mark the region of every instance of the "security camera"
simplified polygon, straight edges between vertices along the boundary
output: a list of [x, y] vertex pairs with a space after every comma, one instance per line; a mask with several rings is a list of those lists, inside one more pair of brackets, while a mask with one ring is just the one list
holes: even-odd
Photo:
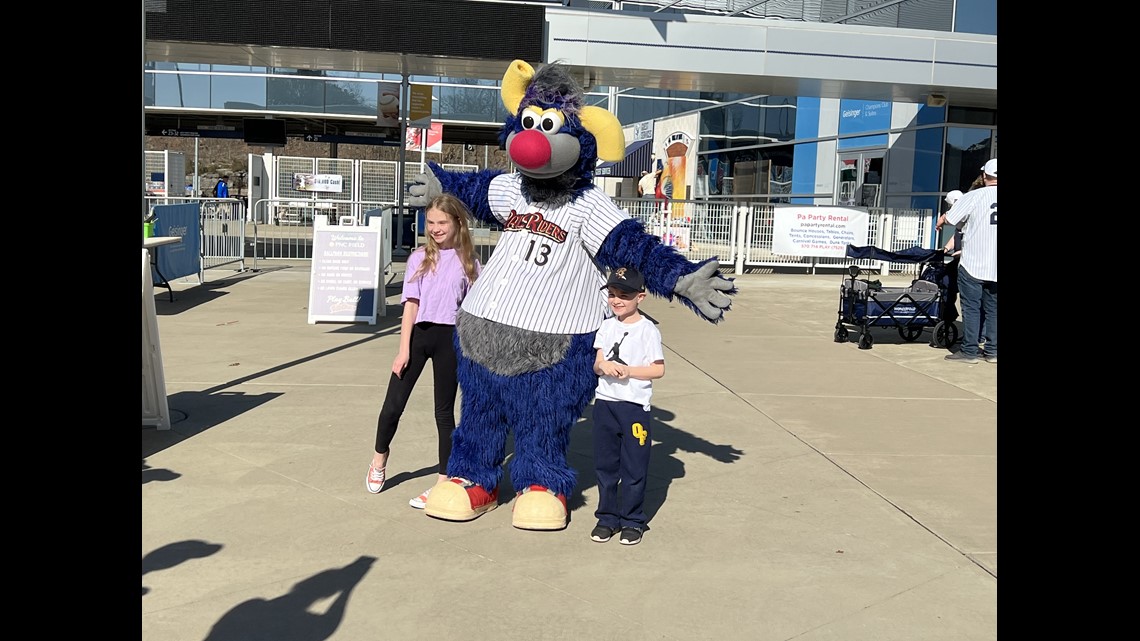
[[927, 95], [926, 103], [928, 107], [943, 107], [947, 102], [947, 97], [943, 94], [935, 93], [931, 93]]

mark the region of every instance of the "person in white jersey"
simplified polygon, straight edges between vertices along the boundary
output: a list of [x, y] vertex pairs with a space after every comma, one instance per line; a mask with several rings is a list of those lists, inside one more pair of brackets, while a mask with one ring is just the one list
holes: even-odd
[[963, 338], [960, 351], [946, 355], [945, 360], [968, 363], [977, 363], [979, 359], [979, 338], [984, 336], [986, 345], [983, 357], [986, 362], [997, 363], [998, 350], [997, 199], [997, 158], [992, 158], [981, 169], [984, 186], [964, 194], [939, 220], [936, 226], [940, 229], [945, 222], [960, 228], [964, 225], [961, 260], [958, 270], [958, 290], [962, 310]]

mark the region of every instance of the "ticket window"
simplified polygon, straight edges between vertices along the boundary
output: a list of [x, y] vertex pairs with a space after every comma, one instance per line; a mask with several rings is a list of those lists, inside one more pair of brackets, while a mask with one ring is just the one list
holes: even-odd
[[884, 172], [884, 151], [867, 151], [840, 154], [839, 160], [836, 201], [840, 206], [879, 207], [882, 201], [882, 187]]

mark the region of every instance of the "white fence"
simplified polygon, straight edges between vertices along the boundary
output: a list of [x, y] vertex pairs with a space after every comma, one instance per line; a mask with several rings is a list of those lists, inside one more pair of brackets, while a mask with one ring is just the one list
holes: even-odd
[[[753, 270], [794, 268], [813, 274], [822, 269], [839, 269], [855, 263], [865, 270], [884, 274], [917, 269], [913, 263], [894, 263], [865, 259], [854, 261], [844, 257], [783, 256], [772, 251], [775, 210], [788, 205], [733, 202], [632, 199], [614, 199], [615, 204], [643, 224], [648, 232], [660, 237], [696, 263], [716, 256], [724, 269], [738, 274]], [[333, 223], [342, 215], [353, 215], [359, 224], [367, 224], [366, 217], [377, 214], [391, 203], [351, 201], [340, 202], [264, 199], [253, 204], [252, 220], [273, 220], [272, 224], [253, 224], [249, 234], [253, 264], [260, 260], [311, 258], [312, 218], [324, 215]], [[869, 208], [868, 244], [892, 251], [914, 247], [933, 248], [933, 214], [930, 210]], [[393, 216], [393, 224], [401, 228], [390, 230], [397, 256], [422, 244], [414, 210], [409, 209], [404, 216]], [[501, 231], [500, 225], [472, 221], [471, 228], [482, 261], [488, 260]]]
[[[769, 269], [801, 269], [810, 274], [822, 269], [839, 269], [855, 263], [865, 270], [885, 274], [918, 270], [914, 264], [839, 257], [789, 256], [773, 252], [773, 233], [776, 208], [790, 205], [736, 201], [665, 201], [617, 198], [613, 202], [643, 224], [646, 229], [696, 262], [718, 257], [723, 270], [738, 273]], [[202, 271], [229, 265], [242, 272], [250, 258], [255, 268], [259, 260], [312, 258], [313, 219], [323, 215], [333, 225], [343, 216], [352, 216], [358, 225], [394, 206], [391, 202], [381, 201], [277, 198], [257, 200], [248, 210], [242, 199], [147, 198], [149, 205], [201, 202]], [[920, 209], [868, 208], [868, 244], [894, 252], [916, 246], [934, 248], [934, 212]], [[393, 214], [384, 237], [393, 239], [393, 254], [401, 257], [424, 242], [416, 225], [417, 211], [410, 208]], [[482, 262], [488, 261], [502, 229], [499, 225], [473, 221], [471, 227]], [[384, 265], [385, 275], [391, 275], [391, 265]]]
[[[775, 212], [777, 208], [792, 206], [751, 202], [619, 199], [613, 201], [643, 223], [647, 230], [687, 255], [694, 263], [716, 256], [723, 268], [731, 268], [737, 275], [753, 269], [778, 268], [802, 268], [811, 274], [822, 268], [843, 268], [854, 263], [865, 269], [882, 273], [909, 271], [916, 266], [911, 263], [890, 263], [882, 261], [784, 255], [773, 252]], [[933, 249], [933, 211], [918, 209], [854, 208], [868, 211], [868, 244], [893, 252], [916, 246]]]

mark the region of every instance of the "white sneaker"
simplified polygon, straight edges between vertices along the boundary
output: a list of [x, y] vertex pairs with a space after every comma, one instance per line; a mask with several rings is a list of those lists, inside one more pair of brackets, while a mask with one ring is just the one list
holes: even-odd
[[378, 468], [370, 464], [366, 480], [366, 488], [368, 492], [375, 494], [380, 493], [383, 488], [386, 479], [385, 468]]
[[426, 505], [426, 502], [431, 491], [431, 487], [418, 496], [410, 499], [409, 504], [412, 507], [418, 509], [424, 509]]

